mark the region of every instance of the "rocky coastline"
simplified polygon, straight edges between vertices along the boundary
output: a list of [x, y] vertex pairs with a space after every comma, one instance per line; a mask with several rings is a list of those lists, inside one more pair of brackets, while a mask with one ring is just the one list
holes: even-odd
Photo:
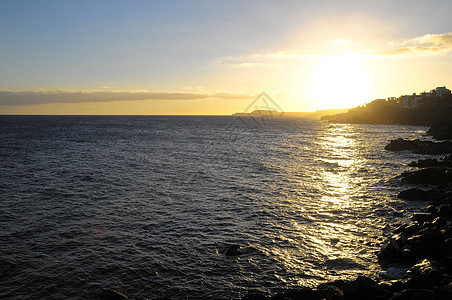
[[[438, 159], [420, 159], [409, 164], [418, 169], [400, 174], [401, 180], [414, 186], [399, 193], [397, 197], [406, 201], [415, 201], [424, 203], [424, 210], [414, 213], [409, 222], [388, 225], [393, 227], [392, 236], [386, 240], [377, 255], [380, 263], [384, 268], [388, 269], [402, 265], [409, 266], [408, 271], [399, 279], [384, 279], [376, 280], [362, 276], [350, 281], [340, 280], [321, 284], [315, 288], [301, 288], [280, 291], [272, 296], [261, 292], [250, 291], [243, 295], [241, 299], [255, 300], [266, 299], [280, 300], [284, 299], [331, 300], [356, 300], [360, 299], [373, 300], [382, 300], [386, 299], [399, 300], [433, 300], [452, 299], [452, 142], [446, 139], [452, 139], [452, 131], [444, 127], [433, 127], [426, 133], [438, 141], [398, 139], [392, 141], [385, 147], [385, 151], [413, 151], [413, 153], [443, 155]], [[252, 247], [240, 245], [230, 245], [221, 253], [226, 256], [239, 256], [255, 251]], [[101, 292], [100, 299], [109, 300], [124, 300], [130, 298], [118, 291], [106, 289]]]
[[[391, 237], [387, 239], [377, 255], [381, 265], [387, 269], [402, 264], [410, 267], [403, 277], [396, 280], [387, 279], [376, 280], [366, 277], [360, 276], [350, 281], [341, 280], [322, 284], [313, 289], [309, 288], [302, 288], [281, 291], [274, 295], [270, 296], [257, 292], [250, 292], [241, 299], [275, 299], [341, 300], [356, 299], [431, 300], [452, 299], [452, 141], [428, 141], [400, 139], [391, 141], [385, 148], [386, 151], [412, 151], [416, 153], [443, 155], [441, 159], [423, 159], [410, 163], [418, 170], [402, 173], [400, 176], [402, 181], [417, 186], [405, 190], [399, 193], [397, 197], [407, 201], [422, 201], [426, 207], [421, 211], [413, 214], [409, 222], [398, 224], [394, 229]], [[451, 139], [451, 131], [443, 127], [439, 126], [430, 128], [427, 134], [436, 139]]]

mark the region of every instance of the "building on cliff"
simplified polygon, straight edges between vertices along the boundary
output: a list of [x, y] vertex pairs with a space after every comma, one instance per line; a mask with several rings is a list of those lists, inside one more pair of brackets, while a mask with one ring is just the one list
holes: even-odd
[[415, 93], [411, 95], [405, 95], [401, 96], [397, 99], [397, 103], [400, 107], [407, 108], [414, 108], [424, 106], [424, 107], [428, 106], [447, 105], [452, 105], [452, 100], [451, 91], [445, 87], [438, 87], [428, 92], [424, 92], [419, 95]]

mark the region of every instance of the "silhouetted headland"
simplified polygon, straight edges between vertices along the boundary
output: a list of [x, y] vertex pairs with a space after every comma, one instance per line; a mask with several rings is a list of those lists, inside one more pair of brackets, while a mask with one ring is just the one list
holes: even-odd
[[437, 124], [448, 124], [448, 126], [452, 126], [452, 95], [450, 90], [444, 87], [439, 87], [427, 93], [425, 91], [419, 95], [405, 95], [398, 97], [390, 97], [387, 99], [377, 99], [365, 105], [356, 107], [351, 109], [347, 112], [333, 115], [323, 116], [321, 120], [324, 120], [341, 123], [389, 124], [423, 125], [430, 126]]
[[328, 115], [335, 114], [344, 113], [348, 111], [348, 109], [326, 109], [322, 110], [317, 110], [313, 112], [282, 112], [274, 110], [255, 110], [249, 113], [243, 112], [234, 113], [233, 116], [253, 116], [258, 117], [256, 116], [281, 117], [299, 117], [316, 118], [320, 118]]

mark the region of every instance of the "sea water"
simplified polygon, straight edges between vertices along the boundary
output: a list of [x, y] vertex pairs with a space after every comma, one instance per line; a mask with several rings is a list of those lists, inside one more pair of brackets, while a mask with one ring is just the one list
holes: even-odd
[[[183, 298], [238, 298], [252, 289], [268, 293], [295, 286], [314, 286], [324, 281], [351, 278], [360, 274], [376, 278], [387, 273], [378, 263], [375, 253], [381, 247], [383, 236], [392, 230], [389, 225], [409, 216], [417, 207], [396, 198], [397, 193], [404, 188], [397, 176], [408, 168], [407, 163], [423, 156], [405, 152], [388, 152], [383, 149], [390, 139], [401, 137], [421, 138], [427, 128], [418, 126], [333, 124], [312, 119], [276, 117], [190, 116], [0, 116], [0, 299], [68, 299], [95, 298], [104, 288], [120, 290], [132, 299]], [[230, 245], [249, 246], [256, 250], [241, 256], [227, 256], [222, 252]]]

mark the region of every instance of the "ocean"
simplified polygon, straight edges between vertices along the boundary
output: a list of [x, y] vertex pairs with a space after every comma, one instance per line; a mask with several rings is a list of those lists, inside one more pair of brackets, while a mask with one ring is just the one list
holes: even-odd
[[[388, 152], [383, 149], [391, 138], [422, 138], [427, 128], [418, 126], [333, 124], [306, 118], [210, 116], [0, 116], [0, 299], [95, 299], [104, 288], [119, 290], [133, 299], [207, 299], [238, 299], [252, 289], [272, 294], [280, 289], [298, 286], [314, 286], [325, 281], [351, 278], [360, 274], [376, 278], [390, 275], [378, 262], [375, 255], [394, 223], [404, 220], [420, 207], [397, 199], [396, 194], [406, 187], [401, 184], [398, 175], [409, 168], [406, 164], [424, 156], [407, 152]], [[223, 251], [230, 245], [244, 245], [255, 251], [238, 256], [226, 256]]]

